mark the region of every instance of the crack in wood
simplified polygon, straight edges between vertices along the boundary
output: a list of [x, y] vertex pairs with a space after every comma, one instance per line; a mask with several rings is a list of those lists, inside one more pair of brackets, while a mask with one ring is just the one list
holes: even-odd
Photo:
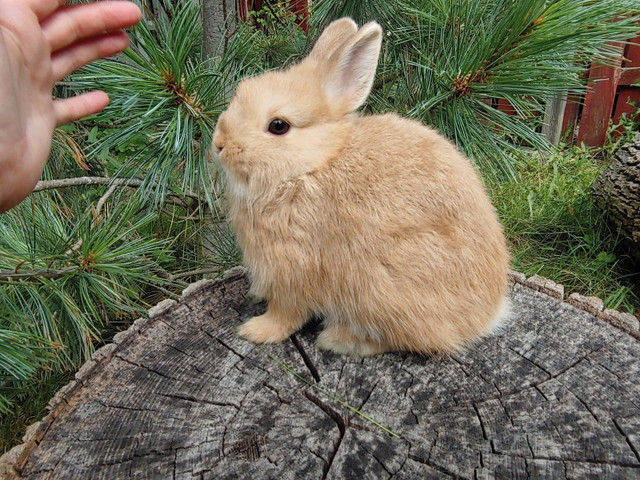
[[583, 401], [581, 397], [571, 390], [571, 389], [567, 388], [567, 389], [578, 401], [589, 413], [594, 419], [595, 419], [596, 423], [600, 423], [600, 421], [598, 417], [593, 411], [588, 404], [584, 401]]
[[164, 378], [178, 382], [180, 382], [183, 380], [171, 376], [157, 370], [151, 367], [128, 359], [122, 356], [123, 355], [119, 353], [114, 355], [114, 357], [130, 365], [140, 369], [148, 371], [157, 375]]
[[388, 480], [392, 480], [397, 474], [403, 472], [403, 469], [408, 459], [408, 456], [405, 456], [402, 460], [402, 462], [400, 466], [396, 472], [394, 472]]
[[426, 459], [413, 455], [409, 454], [408, 458], [416, 462], [430, 467], [436, 470], [441, 473], [451, 477], [456, 480], [462, 480], [463, 478], [447, 468], [440, 465], [434, 463]]
[[[165, 410], [161, 410], [146, 408], [137, 408], [124, 405], [116, 405], [110, 404], [102, 400], [96, 399], [93, 402], [105, 408], [109, 409], [131, 411], [131, 412], [152, 413], [160, 414], [168, 419], [172, 419], [178, 421], [184, 421], [184, 418], [169, 416]], [[95, 441], [106, 440], [110, 437], [106, 437], [104, 438], [94, 438], [90, 441]]]
[[384, 464], [378, 457], [375, 452], [372, 451], [368, 449], [366, 449], [371, 455], [372, 457], [382, 468], [389, 476], [388, 480], [395, 474], [391, 472], [388, 469]]
[[326, 479], [330, 470], [336, 455], [342, 443], [348, 424], [346, 420], [336, 411], [306, 390], [302, 391], [302, 395], [318, 407], [336, 423], [339, 431], [339, 436], [328, 456], [326, 463], [323, 467], [323, 471], [322, 480]]
[[640, 466], [635, 463], [612, 461], [583, 459], [567, 458], [563, 458], [552, 456], [539, 456], [531, 458], [520, 455], [503, 452], [501, 453], [496, 453], [495, 455], [500, 457], [521, 459], [525, 461], [529, 460], [533, 460], [553, 462], [566, 462], [578, 464], [599, 465], [608, 465], [626, 468], [632, 468], [636, 469]]
[[472, 405], [480, 424], [481, 429], [484, 440], [487, 441], [489, 440], [483, 420], [479, 410], [476, 404], [472, 404]]
[[155, 318], [154, 321], [158, 323], [161, 323], [172, 330], [177, 330], [173, 326], [160, 318]]
[[264, 452], [264, 447], [268, 446], [267, 435], [263, 434], [252, 434], [239, 441], [229, 446], [229, 451], [227, 455], [253, 462], [259, 459]]
[[377, 387], [379, 383], [379, 378], [370, 389], [360, 405], [357, 409], [358, 410], [362, 410], [364, 406], [369, 400], [370, 399], [373, 392]]
[[550, 377], [548, 378], [553, 378], [553, 374], [546, 369], [541, 365], [538, 364], [531, 359], [526, 356], [522, 353], [518, 351], [511, 346], [507, 346], [508, 350], [514, 353], [518, 356], [542, 371]]
[[216, 341], [222, 346], [226, 349], [230, 351], [234, 354], [242, 359], [246, 358], [246, 355], [244, 355], [237, 351], [221, 339], [219, 337], [215, 336], [204, 330], [202, 330], [205, 334]]
[[640, 453], [638, 449], [636, 447], [631, 441], [629, 437], [619, 424], [617, 420], [613, 417], [612, 421], [619, 433], [624, 437], [626, 442], [629, 446], [631, 450], [634, 454], [637, 460], [639, 465], [640, 465]]
[[530, 441], [529, 435], [526, 432], [525, 435], [525, 439], [527, 443], [527, 446], [530, 452], [532, 460], [536, 458], [532, 447]]
[[240, 410], [241, 407], [233, 403], [219, 402], [196, 397], [191, 395], [181, 394], [172, 394], [157, 392], [156, 394], [162, 397], [173, 399], [186, 401], [192, 403], [198, 403], [221, 407], [232, 407], [236, 409], [236, 410]]
[[181, 354], [194, 359], [198, 359], [198, 357], [183, 350], [179, 348], [173, 344], [166, 343], [162, 343], [160, 344], [172, 350], [174, 350]]
[[290, 405], [292, 403], [289, 401], [283, 400], [281, 396], [280, 397], [280, 392], [274, 387], [269, 384], [265, 381], [264, 383], [263, 381], [263, 386], [274, 393], [278, 399], [281, 405], [282, 404], [286, 405]]
[[321, 383], [321, 379], [317, 368], [308, 354], [298, 340], [295, 334], [290, 337], [291, 341], [301, 356], [304, 363], [314, 379], [317, 383]]

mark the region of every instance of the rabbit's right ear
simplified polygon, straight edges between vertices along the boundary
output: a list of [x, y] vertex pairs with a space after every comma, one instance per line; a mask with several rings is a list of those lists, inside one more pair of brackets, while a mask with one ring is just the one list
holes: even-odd
[[309, 58], [320, 61], [324, 60], [328, 60], [331, 55], [348, 40], [356, 34], [358, 30], [356, 23], [350, 18], [344, 17], [333, 22], [325, 28], [308, 57]]
[[382, 28], [375, 22], [371, 22], [364, 25], [360, 30], [337, 49], [325, 63], [323, 70], [321, 83], [329, 101], [342, 107], [347, 111], [354, 111], [364, 103], [369, 94], [373, 84], [382, 42]]

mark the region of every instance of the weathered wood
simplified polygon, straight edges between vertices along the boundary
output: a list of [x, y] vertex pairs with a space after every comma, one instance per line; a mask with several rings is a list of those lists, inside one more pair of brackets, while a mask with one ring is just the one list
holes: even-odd
[[[273, 479], [552, 478], [640, 478], [640, 344], [638, 340], [593, 315], [540, 292], [555, 286], [533, 279], [530, 287], [515, 283], [512, 290], [513, 318], [503, 331], [454, 356], [422, 357], [410, 354], [389, 354], [358, 360], [316, 350], [313, 345], [317, 327], [312, 326], [283, 344], [257, 347], [236, 337], [234, 330], [242, 320], [264, 309], [246, 298], [247, 282], [242, 272], [234, 271], [223, 281], [195, 284], [180, 302], [164, 302], [130, 330], [116, 337], [117, 345], [108, 346], [78, 375], [78, 380], [54, 399], [51, 414], [25, 437], [27, 443], [4, 458], [4, 475], [12, 461], [26, 479], [77, 478]], [[592, 311], [604, 318], [599, 304]], [[388, 434], [374, 420], [394, 433]]]
[[593, 185], [593, 194], [597, 205], [608, 213], [608, 218], [621, 232], [629, 246], [632, 255], [640, 266], [640, 133], [638, 133], [631, 142], [617, 151], [611, 164], [603, 172]]
[[549, 99], [546, 107], [542, 129], [542, 133], [545, 137], [552, 145], [557, 146], [562, 139], [564, 118], [567, 102], [568, 94], [559, 94]]

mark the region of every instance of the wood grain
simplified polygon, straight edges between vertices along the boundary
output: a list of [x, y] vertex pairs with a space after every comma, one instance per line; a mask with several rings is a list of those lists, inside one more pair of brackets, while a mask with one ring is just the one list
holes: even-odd
[[265, 308], [247, 298], [247, 279], [236, 269], [224, 281], [200, 283], [190, 289], [179, 302], [166, 302], [101, 353], [53, 403], [51, 414], [30, 433], [31, 444], [13, 455], [15, 474], [30, 479], [86, 478], [97, 479], [157, 478], [184, 479], [311, 479], [516, 478], [640, 478], [640, 343], [633, 337], [589, 313], [518, 283], [512, 287], [513, 317], [500, 334], [481, 341], [456, 356], [422, 357], [410, 354], [388, 354], [359, 360], [318, 351], [313, 344], [318, 328], [317, 322], [283, 344], [257, 347], [236, 337], [234, 330], [243, 320]]
[[611, 163], [594, 182], [593, 189], [594, 200], [599, 207], [607, 213], [607, 218], [620, 233], [622, 240], [628, 244], [631, 255], [635, 258], [636, 263], [640, 267], [640, 133], [638, 133], [631, 142], [621, 147], [616, 153]]

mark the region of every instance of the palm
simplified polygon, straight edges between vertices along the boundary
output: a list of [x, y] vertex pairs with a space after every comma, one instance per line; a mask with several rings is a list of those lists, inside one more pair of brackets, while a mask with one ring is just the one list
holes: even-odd
[[119, 29], [135, 24], [140, 18], [140, 10], [129, 2], [103, 2], [87, 5], [60, 7], [64, 0], [0, 0], [0, 85], [3, 90], [0, 94], [0, 171], [5, 171], [0, 177], [0, 211], [6, 210], [20, 201], [30, 192], [41, 174], [50, 149], [52, 132], [55, 127], [102, 110], [109, 101], [103, 92], [93, 92], [69, 99], [52, 100], [52, 89], [56, 83], [76, 69], [96, 59], [117, 53], [128, 46], [128, 37]]
[[[9, 0], [0, 2], [5, 10], [7, 3], [13, 3], [7, 13], [0, 20], [0, 41], [4, 43], [4, 49], [0, 50], [0, 55], [3, 55], [0, 73], [0, 83], [5, 90], [0, 97], [0, 109], [7, 114], [0, 115], [0, 142], [4, 145], [15, 145], [26, 153], [25, 161], [32, 163], [36, 158], [40, 158], [47, 153], [51, 134], [55, 125], [51, 92], [53, 84], [51, 69], [51, 59], [46, 41], [42, 34], [36, 17], [26, 6]], [[31, 135], [32, 131], [41, 131], [42, 135]], [[33, 32], [40, 33], [34, 36]]]

